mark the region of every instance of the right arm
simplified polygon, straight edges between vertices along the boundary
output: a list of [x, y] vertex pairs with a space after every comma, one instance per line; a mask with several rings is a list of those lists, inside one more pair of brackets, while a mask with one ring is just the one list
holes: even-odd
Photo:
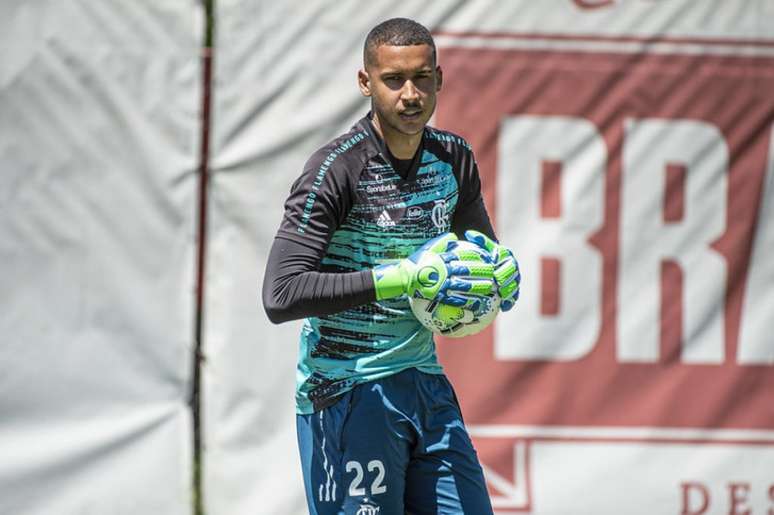
[[270, 252], [265, 272], [262, 296], [264, 308], [269, 319], [274, 323], [278, 323], [313, 316], [322, 316], [346, 310], [376, 300], [374, 285], [371, 270], [342, 273], [324, 273], [317, 271], [325, 249], [309, 247], [278, 235], [275, 239]]
[[339, 156], [331, 163], [325, 164], [330, 152], [322, 148], [310, 158], [298, 180], [294, 183], [285, 204], [284, 215], [270, 252], [265, 273], [262, 294], [263, 306], [273, 324], [313, 316], [324, 316], [368, 303], [376, 299], [371, 270], [341, 273], [325, 273], [318, 270], [332, 236], [346, 217], [352, 205], [357, 177], [344, 161], [347, 156]]

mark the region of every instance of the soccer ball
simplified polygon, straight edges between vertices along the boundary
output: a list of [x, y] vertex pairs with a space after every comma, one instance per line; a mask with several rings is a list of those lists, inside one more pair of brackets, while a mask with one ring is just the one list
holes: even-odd
[[409, 302], [414, 315], [421, 324], [432, 332], [446, 337], [457, 338], [468, 336], [478, 333], [491, 324], [499, 312], [500, 298], [496, 294], [482, 298], [477, 310], [473, 310], [442, 304], [436, 301], [422, 298], [409, 298]]
[[[434, 333], [449, 337], [456, 338], [476, 334], [491, 324], [499, 311], [500, 299], [496, 293], [485, 297], [477, 297], [480, 301], [475, 309], [450, 306], [428, 298], [419, 290], [415, 290], [409, 297], [409, 301], [413, 314], [422, 325]], [[474, 259], [481, 254], [481, 249], [475, 244], [465, 241], [458, 241], [455, 247], [455, 252], [467, 259]], [[433, 266], [426, 266], [428, 270], [438, 269]], [[424, 262], [420, 261], [417, 265], [422, 266]], [[431, 256], [427, 258], [437, 259], [439, 258]]]

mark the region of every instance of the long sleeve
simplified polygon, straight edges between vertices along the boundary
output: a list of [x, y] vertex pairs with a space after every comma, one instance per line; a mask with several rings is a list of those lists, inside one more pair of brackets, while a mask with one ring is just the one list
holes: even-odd
[[277, 323], [301, 318], [327, 315], [343, 311], [375, 300], [375, 291], [370, 270], [347, 272], [321, 272], [321, 264], [332, 236], [346, 218], [352, 206], [355, 188], [364, 163], [360, 153], [343, 153], [337, 152], [334, 144], [316, 151], [307, 162], [302, 173], [293, 185], [284, 206], [284, 215], [274, 241], [268, 258], [261, 297], [267, 315], [272, 322]]
[[496, 235], [485, 206], [481, 192], [481, 183], [478, 168], [472, 153], [468, 152], [463, 159], [459, 179], [460, 188], [459, 195], [460, 200], [452, 222], [452, 231], [460, 237], [464, 239], [464, 231], [471, 229], [476, 230], [497, 241]]
[[276, 323], [313, 316], [321, 316], [346, 310], [376, 300], [371, 270], [344, 273], [325, 273], [317, 271], [320, 258], [318, 250], [281, 237], [276, 237], [270, 252], [265, 274], [262, 295], [264, 308], [270, 320]]

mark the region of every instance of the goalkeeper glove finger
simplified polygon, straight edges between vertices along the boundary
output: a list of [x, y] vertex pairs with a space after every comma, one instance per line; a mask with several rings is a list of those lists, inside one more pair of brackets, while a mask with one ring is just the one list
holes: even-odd
[[518, 264], [512, 251], [508, 248], [496, 242], [482, 233], [472, 230], [465, 231], [465, 238], [488, 252], [495, 267], [494, 276], [497, 286], [497, 292], [501, 299], [500, 307], [502, 311], [507, 311], [511, 309], [519, 296], [521, 278]]
[[[455, 253], [457, 237], [452, 233], [446, 233], [429, 241], [407, 258], [394, 263], [380, 265], [373, 269], [373, 275], [377, 300], [393, 298], [406, 294], [458, 306], [470, 305], [475, 301], [457, 294], [461, 293], [472, 295], [487, 295], [494, 290], [494, 266], [488, 262], [488, 257], [484, 252], [476, 258], [469, 256], [465, 258]], [[466, 277], [473, 275], [476, 279]]]
[[445, 263], [450, 276], [448, 282], [439, 294], [439, 301], [446, 304], [476, 311], [481, 302], [478, 297], [491, 295], [495, 289], [494, 275], [494, 266], [489, 256], [484, 250], [465, 248], [459, 246], [457, 241], [451, 241], [448, 245], [446, 252], [441, 256]]

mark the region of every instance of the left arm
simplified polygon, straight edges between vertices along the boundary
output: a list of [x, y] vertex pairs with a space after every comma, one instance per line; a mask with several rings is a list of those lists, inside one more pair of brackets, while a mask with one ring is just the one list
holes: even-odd
[[495, 279], [499, 295], [501, 299], [501, 309], [508, 312], [518, 298], [521, 278], [517, 262], [511, 250], [498, 242], [485, 207], [481, 193], [481, 186], [478, 168], [472, 153], [468, 152], [462, 160], [461, 174], [459, 178], [460, 196], [452, 225], [452, 230], [459, 235], [463, 234], [467, 240], [477, 244], [489, 253], [495, 265]]
[[472, 152], [465, 152], [460, 159], [460, 167], [457, 177], [459, 188], [459, 198], [452, 222], [452, 231], [462, 239], [466, 230], [477, 230], [496, 241], [497, 239], [484, 203], [481, 191], [481, 184], [478, 167]]
[[452, 231], [462, 239], [466, 231], [471, 230], [478, 230], [492, 239], [496, 241], [496, 236], [490, 220], [482, 197], [479, 192], [479, 196], [467, 205], [456, 210], [452, 224]]

